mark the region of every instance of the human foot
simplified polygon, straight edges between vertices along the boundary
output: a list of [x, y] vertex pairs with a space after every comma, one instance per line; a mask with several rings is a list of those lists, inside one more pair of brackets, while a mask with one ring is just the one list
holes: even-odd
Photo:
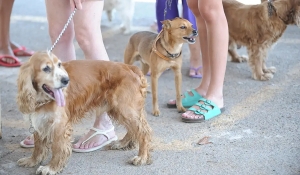
[[27, 49], [26, 47], [22, 46], [19, 45], [13, 42], [10, 43], [11, 49], [12, 49], [15, 56], [32, 56], [34, 52]]
[[20, 142], [20, 146], [24, 148], [30, 148], [34, 147], [34, 138], [32, 133], [31, 135], [26, 137], [25, 139]]
[[[182, 103], [183, 107], [188, 108], [195, 104], [201, 97], [202, 99], [202, 95], [199, 94], [201, 93], [199, 93], [194, 89], [190, 90], [192, 91], [188, 91], [183, 94], [185, 95], [182, 95]], [[176, 108], [176, 100], [170, 100], [167, 104], [168, 107], [171, 108]]]
[[182, 121], [188, 123], [196, 123], [201, 122], [205, 120], [208, 120], [215, 117], [219, 115], [226, 110], [225, 109], [224, 107], [218, 107], [217, 104], [211, 101], [204, 98], [201, 98], [197, 103], [190, 108], [184, 113], [182, 115]]
[[115, 134], [114, 127], [110, 128], [112, 129], [105, 130], [101, 130], [96, 128], [91, 128], [89, 132], [84, 136], [80, 138], [78, 142], [75, 144], [73, 144], [73, 151], [76, 152], [89, 152], [94, 151], [103, 147], [118, 139], [116, 135]]

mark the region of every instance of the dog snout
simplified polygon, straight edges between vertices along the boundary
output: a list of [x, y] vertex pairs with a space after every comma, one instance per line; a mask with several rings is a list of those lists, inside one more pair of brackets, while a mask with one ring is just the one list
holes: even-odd
[[193, 31], [193, 35], [196, 36], [198, 35], [198, 31], [194, 29]]
[[61, 78], [61, 82], [63, 85], [67, 85], [69, 82], [69, 77], [63, 77]]

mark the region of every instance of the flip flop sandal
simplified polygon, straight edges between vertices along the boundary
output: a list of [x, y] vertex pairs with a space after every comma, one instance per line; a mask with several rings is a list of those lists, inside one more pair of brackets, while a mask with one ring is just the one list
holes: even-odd
[[186, 123], [197, 123], [205, 121], [203, 120], [208, 120], [220, 115], [222, 113], [225, 111], [225, 107], [221, 108], [221, 109], [213, 102], [204, 98], [198, 100], [204, 103], [199, 103], [193, 104], [199, 107], [199, 109], [196, 109], [192, 107], [187, 110], [189, 111], [193, 111], [195, 115], [199, 115], [202, 117], [194, 119], [182, 117], [182, 121]]
[[[16, 57], [9, 55], [1, 55], [0, 58], [0, 66], [9, 67], [17, 67], [21, 66], [21, 64], [20, 60]], [[12, 59], [16, 62], [14, 63], [9, 63], [2, 60], [3, 58], [7, 58]]]
[[34, 144], [26, 144], [24, 143], [26, 139], [29, 140], [30, 140], [30, 137], [32, 136], [27, 136], [25, 139], [20, 142], [20, 146], [23, 148], [33, 148], [34, 146]]
[[119, 138], [116, 136], [114, 137], [109, 139], [109, 135], [108, 137], [107, 133], [113, 131], [114, 129], [114, 127], [110, 128], [112, 129], [106, 130], [101, 130], [93, 127], [93, 128], [90, 129], [96, 132], [93, 134], [87, 139], [80, 144], [83, 144], [89, 140], [93, 137], [97, 135], [104, 135], [107, 139], [107, 141], [102, 144], [98, 146], [86, 149], [78, 148], [73, 148], [71, 149], [75, 152], [82, 153], [91, 152], [99, 149], [111, 143], [112, 142], [117, 140]]
[[[202, 98], [204, 98], [194, 89], [193, 88], [190, 92], [194, 95], [191, 96], [188, 91], [184, 93], [184, 98], [182, 98], [182, 103], [183, 107], [188, 108], [192, 107], [195, 103], [196, 103]], [[176, 108], [177, 106], [175, 102], [175, 104], [167, 103], [167, 107], [170, 108]]]
[[23, 46], [20, 47], [15, 49], [14, 48], [13, 52], [15, 56], [32, 56], [34, 52], [32, 51], [27, 50], [27, 48]]
[[201, 66], [197, 68], [190, 67], [190, 70], [194, 70], [195, 71], [195, 75], [193, 75], [189, 74], [190, 77], [193, 78], [202, 78], [202, 74], [198, 73], [198, 71], [203, 67]]

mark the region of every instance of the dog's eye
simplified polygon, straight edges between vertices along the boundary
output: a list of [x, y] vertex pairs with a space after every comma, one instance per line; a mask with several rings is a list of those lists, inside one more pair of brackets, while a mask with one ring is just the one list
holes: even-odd
[[45, 66], [47, 67], [43, 68], [43, 71], [47, 73], [51, 72], [51, 68], [49, 66]]
[[186, 29], [188, 27], [184, 26], [179, 27], [182, 29]]
[[58, 67], [60, 68], [61, 67], [61, 63], [58, 63]]

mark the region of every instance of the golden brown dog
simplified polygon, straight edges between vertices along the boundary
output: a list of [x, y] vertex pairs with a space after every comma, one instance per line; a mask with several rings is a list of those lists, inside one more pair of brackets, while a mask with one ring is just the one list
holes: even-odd
[[32, 156], [18, 160], [19, 166], [32, 167], [37, 165], [47, 157], [49, 152], [47, 148], [51, 148], [52, 157], [49, 163], [45, 166], [41, 166], [37, 169], [37, 173], [46, 174], [54, 174], [58, 173], [62, 170], [71, 154], [72, 151], [70, 142], [72, 133], [72, 125], [87, 115], [96, 111], [97, 115], [107, 112], [111, 118], [126, 127], [127, 133], [123, 139], [113, 144], [112, 149], [133, 149], [138, 141], [139, 147], [139, 154], [130, 161], [135, 165], [141, 165], [151, 163], [149, 151], [149, 146], [151, 139], [151, 129], [148, 124], [145, 117], [146, 113], [144, 107], [147, 83], [145, 78], [141, 71], [137, 67], [116, 62], [93, 60], [79, 60], [62, 63], [54, 54], [47, 52], [36, 52], [30, 59], [30, 60], [21, 66], [18, 81], [18, 90], [17, 101], [19, 108], [22, 113], [27, 114], [34, 128], [34, 134], [35, 146]]
[[288, 25], [298, 25], [300, 28], [300, 0], [276, 0], [268, 2], [262, 2], [261, 4], [253, 5], [245, 5], [234, 0], [223, 0], [223, 4], [229, 27], [229, 54], [232, 58], [232, 62], [241, 62], [247, 60], [244, 58], [239, 56], [236, 51], [236, 44], [248, 47], [247, 48], [249, 58], [248, 63], [252, 70], [252, 77], [256, 80], [267, 80], [271, 79], [276, 71], [276, 67], [266, 67], [265, 62], [267, 57], [267, 53], [270, 47], [281, 37]]
[[145, 31], [139, 32], [133, 35], [130, 39], [125, 51], [124, 58], [124, 62], [127, 64], [133, 64], [135, 61], [140, 60], [142, 65], [142, 70], [145, 75], [148, 71], [150, 66], [151, 74], [152, 102], [153, 104], [153, 115], [158, 116], [160, 113], [158, 105], [157, 96], [157, 87], [158, 79], [163, 71], [170, 68], [174, 71], [175, 75], [176, 96], [177, 104], [177, 109], [181, 112], [186, 110], [182, 105], [181, 100], [181, 88], [182, 76], [181, 72], [182, 60], [182, 44], [187, 43], [191, 44], [195, 43], [195, 38], [198, 34], [189, 21], [181, 18], [176, 18], [172, 20], [167, 20], [163, 21], [163, 27], [162, 31], [158, 34], [151, 32]]

